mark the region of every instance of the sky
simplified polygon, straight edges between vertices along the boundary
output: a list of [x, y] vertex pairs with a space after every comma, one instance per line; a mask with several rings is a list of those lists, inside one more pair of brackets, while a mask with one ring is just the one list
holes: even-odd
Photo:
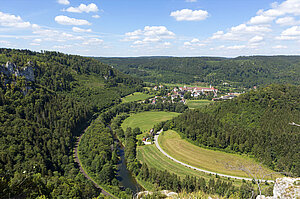
[[29, 49], [35, 51], [47, 50], [86, 56], [116, 57], [143, 56], [213, 56], [228, 57], [262, 55], [300, 55], [300, 0], [164, 0], [0, 0], [0, 48], [6, 48]]

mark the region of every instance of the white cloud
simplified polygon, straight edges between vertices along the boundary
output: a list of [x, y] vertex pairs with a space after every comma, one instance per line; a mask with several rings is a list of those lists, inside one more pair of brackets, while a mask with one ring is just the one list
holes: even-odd
[[84, 29], [76, 27], [74, 27], [72, 28], [73, 32], [77, 32], [81, 33], [86, 32], [92, 32], [92, 30], [90, 29]]
[[272, 31], [269, 27], [265, 26], [248, 26], [245, 24], [241, 24], [237, 26], [231, 28], [231, 32], [234, 33], [246, 33], [244, 34], [251, 33], [261, 33], [270, 32]]
[[300, 24], [300, 22], [295, 20], [295, 18], [293, 17], [287, 16], [289, 17], [283, 17], [276, 20], [276, 24], [278, 24], [282, 26], [291, 26], [295, 25]]
[[71, 18], [66, 16], [60, 15], [61, 16], [56, 16], [55, 19], [56, 22], [62, 25], [78, 25], [76, 26], [81, 25], [91, 25], [91, 23], [86, 20], [80, 19]]
[[165, 26], [145, 26], [143, 30], [139, 29], [132, 32], [125, 33], [125, 38], [121, 41], [132, 41], [133, 43], [134, 44], [130, 47], [138, 46], [142, 46], [153, 43], [156, 43], [159, 48], [169, 46], [168, 43], [170, 42], [166, 41], [166, 40], [175, 38], [175, 34], [167, 29]]
[[300, 26], [294, 26], [285, 30], [280, 34], [283, 36], [300, 36]]
[[77, 7], [70, 7], [65, 10], [64, 11], [76, 13], [80, 13], [85, 12], [87, 13], [92, 12], [98, 12], [99, 10], [96, 4], [92, 3], [88, 5], [82, 4], [81, 4]]
[[168, 30], [167, 29], [165, 26], [146, 26], [144, 29], [144, 35], [147, 36], [157, 37], [164, 38], [172, 38], [176, 35], [174, 33]]
[[31, 46], [39, 46], [41, 44], [39, 43], [30, 43]]
[[0, 40], [0, 44], [5, 45], [11, 45], [11, 43], [7, 41], [3, 40]]
[[197, 2], [197, 0], [186, 0], [186, 2]]
[[[44, 29], [39, 27], [39, 28], [34, 29], [33, 34], [39, 35], [41, 37], [39, 38], [34, 40], [33, 42], [36, 43], [43, 41], [48, 41], [63, 42], [73, 40], [84, 40], [84, 37], [80, 36], [76, 36], [69, 33], [63, 32], [58, 30], [48, 29]], [[41, 38], [43, 39], [40, 39]]]
[[19, 28], [27, 28], [31, 27], [31, 26], [30, 22], [24, 22], [20, 16], [17, 16], [1, 12], [0, 13], [0, 26], [10, 27]]
[[58, 3], [64, 5], [69, 5], [71, 3], [67, 0], [57, 0]]
[[281, 11], [283, 13], [282, 16], [285, 12], [285, 14], [292, 14], [298, 16], [300, 15], [300, 1], [298, 0], [287, 0], [285, 1], [281, 4], [276, 7], [275, 6], [275, 10]]
[[97, 19], [101, 17], [98, 15], [93, 15], [92, 17]]
[[195, 47], [199, 47], [206, 46], [206, 44], [202, 43], [199, 39], [196, 38], [192, 39], [192, 40], [188, 42], [184, 42], [184, 46], [185, 48], [189, 48], [194, 49]]
[[236, 45], [232, 46], [228, 46], [227, 49], [234, 50], [238, 50], [246, 48], [246, 46], [244, 45]]
[[170, 16], [174, 17], [177, 21], [196, 21], [205, 20], [208, 16], [208, 12], [204, 10], [193, 10], [195, 11], [188, 9], [181, 9], [183, 10], [179, 10], [172, 12], [171, 12]]
[[297, 40], [298, 38], [294, 36], [284, 36], [283, 35], [275, 37], [276, 40]]
[[67, 44], [69, 45], [59, 45], [53, 46], [53, 49], [72, 49], [73, 47], [74, 46]]
[[34, 39], [33, 41], [34, 43], [38, 43], [42, 42], [42, 39]]
[[261, 36], [256, 36], [252, 37], [249, 41], [249, 43], [257, 43], [263, 41], [264, 38]]
[[225, 31], [218, 31], [215, 33], [213, 35], [210, 39], [215, 40], [217, 39], [222, 40], [229, 40], [242, 41], [246, 41], [250, 39], [255, 36], [259, 35], [263, 35], [268, 32], [269, 32], [273, 31], [268, 27], [267, 26], [255, 25], [251, 26], [244, 24], [240, 24], [240, 25], [233, 27], [226, 33], [223, 32]]
[[82, 43], [84, 45], [98, 45], [103, 44], [103, 40], [98, 38], [91, 38], [87, 40]]
[[260, 15], [258, 16], [252, 17], [249, 22], [249, 24], [254, 25], [260, 24], [264, 24], [272, 22], [275, 18], [275, 17]]
[[281, 45], [276, 45], [278, 46], [274, 46], [271, 48], [276, 49], [287, 49], [287, 46]]
[[[283, 16], [289, 14], [293, 15], [298, 16], [300, 15], [300, 0], [287, 0], [280, 4], [276, 3], [272, 3], [272, 8], [268, 10], [264, 11], [265, 10], [260, 10], [257, 12], [257, 16], [252, 17], [249, 21], [248, 24], [256, 25], [259, 24], [267, 24], [272, 22], [278, 17]], [[294, 19], [291, 17], [283, 17], [285, 18], [278, 19], [275, 23], [282, 25], [296, 25]]]

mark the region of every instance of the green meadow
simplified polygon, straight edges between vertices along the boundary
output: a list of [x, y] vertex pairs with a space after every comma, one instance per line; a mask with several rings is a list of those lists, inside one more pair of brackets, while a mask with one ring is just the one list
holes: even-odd
[[153, 95], [151, 95], [139, 92], [136, 92], [134, 93], [123, 98], [122, 97], [122, 102], [124, 103], [129, 102], [133, 102], [142, 101], [147, 99], [153, 97]]
[[211, 101], [209, 100], [187, 100], [186, 103], [187, 106], [191, 109], [201, 108], [202, 107], [210, 104], [214, 102]]

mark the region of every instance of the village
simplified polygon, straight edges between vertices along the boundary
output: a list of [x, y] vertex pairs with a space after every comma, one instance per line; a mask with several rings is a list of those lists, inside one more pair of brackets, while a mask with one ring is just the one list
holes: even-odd
[[[157, 95], [142, 102], [147, 103], [155, 104], [168, 102], [177, 103], [182, 103], [188, 105], [189, 102], [206, 101], [210, 104], [216, 101], [224, 101], [233, 99], [243, 93], [237, 92], [229, 92], [227, 93], [216, 88], [210, 85], [209, 87], [196, 87], [198, 86], [192, 87], [185, 86], [179, 87], [177, 86], [173, 87], [169, 87], [162, 85], [151, 87], [151, 89]], [[149, 145], [154, 144], [154, 140], [155, 134], [154, 128], [151, 128], [143, 137], [141, 141], [143, 145]]]
[[210, 85], [210, 87], [186, 87], [188, 86], [179, 87], [169, 88], [163, 85], [158, 85], [160, 86], [154, 86], [153, 89], [155, 91], [166, 91], [164, 92], [160, 92], [163, 93], [147, 100], [151, 103], [155, 104], [159, 102], [171, 102], [175, 103], [180, 102], [184, 104], [186, 104], [187, 100], [197, 100], [204, 99], [214, 101], [219, 101], [230, 100], [234, 98], [235, 98], [241, 94], [240, 92], [228, 92], [230, 93], [219, 92], [219, 90]]

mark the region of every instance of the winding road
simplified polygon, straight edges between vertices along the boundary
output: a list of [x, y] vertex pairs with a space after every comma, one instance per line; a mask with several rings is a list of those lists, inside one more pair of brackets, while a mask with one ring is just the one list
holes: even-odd
[[[168, 154], [159, 146], [158, 142], [158, 138], [161, 132], [162, 134], [163, 130], [162, 128], [155, 136], [154, 139], [155, 144], [159, 151], [169, 158], [175, 162], [176, 162], [184, 166], [192, 169], [195, 170], [206, 173], [220, 176], [228, 178], [238, 179], [239, 180], [243, 180], [252, 181], [252, 178], [248, 178], [235, 176], [227, 175], [218, 173], [205, 170], [194, 167], [190, 165], [184, 163], [174, 158]], [[268, 180], [268, 182], [273, 182], [274, 184], [274, 181], [270, 180]]]
[[101, 187], [87, 174], [83, 168], [81, 163], [79, 159], [78, 152], [78, 148], [81, 140], [83, 136], [87, 129], [87, 128], [83, 131], [85, 132], [81, 135], [80, 136], [77, 141], [75, 145], [74, 155], [75, 157], [75, 162], [78, 163], [79, 168], [82, 174], [89, 180], [93, 183], [96, 188], [100, 189], [102, 194], [106, 196], [111, 196], [109, 197], [115, 198], [114, 196], [107, 192]]

